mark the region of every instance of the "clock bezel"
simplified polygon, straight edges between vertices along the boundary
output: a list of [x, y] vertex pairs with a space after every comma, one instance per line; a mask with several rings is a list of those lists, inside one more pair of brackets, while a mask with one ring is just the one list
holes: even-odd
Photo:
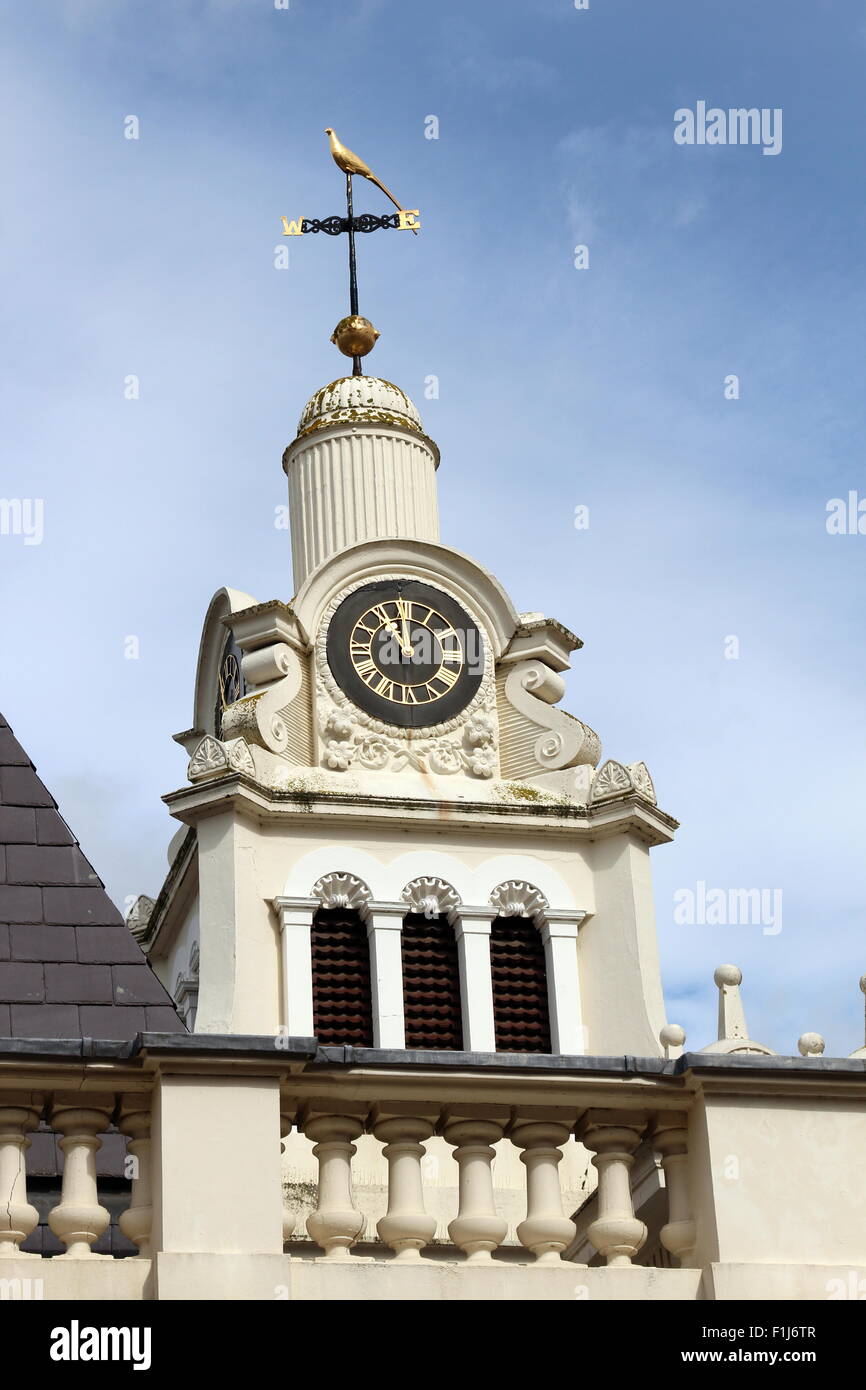
[[[415, 730], [436, 728], [464, 713], [476, 698], [484, 680], [486, 661], [485, 643], [478, 625], [459, 601], [447, 592], [424, 580], [394, 577], [362, 583], [342, 599], [331, 616], [326, 635], [325, 656], [331, 675], [344, 695], [363, 713], [394, 729]], [[464, 662], [454, 687], [427, 703], [403, 705], [376, 694], [356, 672], [350, 653], [350, 637], [359, 618], [378, 601], [399, 597], [430, 606], [450, 622], [460, 636]], [[479, 659], [471, 665], [466, 660], [467, 636]]]

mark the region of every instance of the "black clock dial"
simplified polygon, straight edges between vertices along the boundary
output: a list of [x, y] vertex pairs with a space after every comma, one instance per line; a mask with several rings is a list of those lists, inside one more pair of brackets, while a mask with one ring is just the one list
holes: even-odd
[[336, 681], [357, 707], [385, 722], [402, 727], [425, 727], [444, 722], [459, 713], [476, 694], [483, 676], [483, 648], [478, 628], [458, 602], [431, 586], [409, 579], [375, 581], [347, 596], [332, 617], [327, 636], [327, 662]]
[[223, 712], [227, 707], [243, 697], [245, 693], [245, 684], [241, 667], [241, 652], [234, 639], [230, 632], [221, 656], [217, 676], [218, 689], [215, 710], [215, 735], [220, 738]]

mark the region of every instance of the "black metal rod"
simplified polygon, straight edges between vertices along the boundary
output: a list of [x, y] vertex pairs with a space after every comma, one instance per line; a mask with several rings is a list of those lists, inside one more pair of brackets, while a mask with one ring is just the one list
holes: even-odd
[[[352, 184], [352, 175], [347, 172], [346, 177], [347, 211], [348, 223], [349, 271], [350, 305], [350, 314], [355, 316], [359, 314], [353, 209]], [[353, 376], [363, 375], [360, 356], [353, 356]]]

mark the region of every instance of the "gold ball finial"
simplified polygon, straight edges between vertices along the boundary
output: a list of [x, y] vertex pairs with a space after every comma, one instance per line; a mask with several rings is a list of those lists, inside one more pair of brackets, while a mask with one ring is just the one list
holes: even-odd
[[348, 357], [364, 357], [371, 351], [380, 335], [378, 331], [369, 320], [359, 315], [351, 315], [342, 319], [336, 327], [331, 337], [331, 342], [335, 344], [341, 352]]

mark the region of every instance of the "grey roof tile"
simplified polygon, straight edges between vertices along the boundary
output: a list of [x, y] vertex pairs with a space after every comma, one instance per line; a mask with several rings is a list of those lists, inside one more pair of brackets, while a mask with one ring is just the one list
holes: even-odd
[[0, 884], [0, 920], [10, 923], [42, 922], [43, 918], [42, 890], [36, 886], [25, 886]]
[[[107, 1039], [125, 1040], [146, 1029], [145, 1011], [143, 1007], [118, 1007], [111, 1005], [81, 1005], [79, 1010], [81, 1031], [80, 1036]], [[175, 1020], [179, 1023], [178, 1014], [174, 1013]]]
[[[56, 810], [38, 807], [35, 811], [36, 829], [36, 842], [40, 844], [53, 845], [66, 845], [75, 843], [74, 837], [63, 819]], [[0, 817], [2, 817], [2, 810], [0, 810]]]
[[61, 1171], [62, 1154], [57, 1145], [57, 1135], [43, 1124], [31, 1134], [31, 1146], [27, 1154], [27, 1168], [28, 1178], [46, 1175], [53, 1175]]
[[[90, 1004], [112, 1004], [112, 990], [111, 969], [108, 965], [99, 966], [70, 963], [45, 964], [45, 997], [48, 1002]], [[134, 970], [138, 967], [127, 967]]]
[[73, 886], [46, 886], [43, 891], [43, 920], [48, 923], [71, 925], [124, 925], [119, 912], [101, 887]]
[[83, 963], [134, 963], [148, 969], [142, 951], [129, 932], [125, 925], [91, 927], [78, 925], [74, 928], [77, 946], [77, 959]]
[[146, 1020], [146, 1031], [157, 1032], [167, 1031], [172, 1032], [187, 1031], [184, 1027], [177, 1029], [178, 1016], [173, 1006], [149, 1006], [145, 1008]]
[[54, 801], [32, 767], [11, 766], [7, 767], [0, 765], [0, 801], [3, 805], [22, 807], [54, 807]]
[[19, 766], [30, 767], [30, 761], [23, 749], [8, 726], [4, 724], [0, 729], [0, 766]]
[[36, 811], [33, 807], [0, 806], [0, 842], [7, 845], [18, 844], [35, 844], [37, 840], [37, 815], [48, 815], [48, 811]]
[[101, 886], [99, 879], [77, 846], [12, 844], [7, 848], [6, 871], [6, 882], [11, 884], [72, 885]]
[[19, 1038], [46, 1038], [50, 1039], [75, 1038], [85, 1036], [80, 1027], [78, 1006], [73, 1004], [12, 1004], [10, 1037]]
[[41, 962], [18, 963], [20, 962], [0, 962], [0, 1001], [11, 1003], [36, 1003], [45, 1000], [44, 968]]
[[[19, 961], [39, 960], [46, 962], [76, 961], [76, 928], [69, 926], [34, 924], [24, 925], [18, 924], [5, 929], [9, 934], [12, 958]], [[4, 928], [0, 928], [0, 959], [2, 959], [2, 932]]]
[[10, 927], [6, 924], [0, 924], [0, 961], [2, 961], [10, 959]]
[[114, 1002], [119, 1005], [144, 1005], [159, 1006], [165, 1003], [165, 989], [155, 974], [151, 971], [143, 972], [139, 965], [115, 965], [112, 970], [114, 993]]

